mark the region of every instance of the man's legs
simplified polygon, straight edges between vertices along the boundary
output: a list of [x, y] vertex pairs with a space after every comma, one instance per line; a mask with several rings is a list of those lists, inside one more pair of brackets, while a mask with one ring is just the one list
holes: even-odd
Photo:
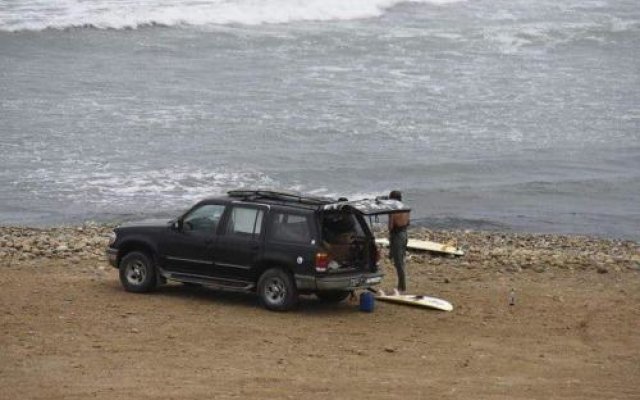
[[398, 290], [402, 292], [406, 291], [405, 261], [406, 249], [408, 238], [407, 231], [402, 231], [392, 234], [390, 242], [390, 248], [391, 254], [397, 274], [398, 280]]

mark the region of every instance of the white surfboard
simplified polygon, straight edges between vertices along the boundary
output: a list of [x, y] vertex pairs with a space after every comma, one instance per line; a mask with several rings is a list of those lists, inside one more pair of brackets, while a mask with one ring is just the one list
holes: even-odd
[[443, 311], [453, 311], [453, 305], [447, 301], [435, 297], [416, 295], [406, 295], [394, 294], [388, 295], [381, 291], [380, 291], [374, 296], [377, 300], [420, 307], [435, 309]]
[[[409, 239], [407, 244], [407, 248], [411, 250], [427, 251], [432, 252], [456, 255], [456, 256], [460, 256], [464, 255], [464, 251], [454, 246], [430, 241], [426, 241], [414, 239]], [[385, 238], [377, 238], [375, 240], [376, 244], [386, 247], [390, 246], [389, 245], [389, 240]]]

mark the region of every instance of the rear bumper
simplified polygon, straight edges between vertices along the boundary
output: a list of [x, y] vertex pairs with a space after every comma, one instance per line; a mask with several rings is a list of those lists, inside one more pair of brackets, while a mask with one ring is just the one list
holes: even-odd
[[380, 273], [359, 273], [336, 276], [323, 276], [319, 277], [306, 275], [295, 275], [296, 285], [299, 290], [324, 291], [334, 290], [345, 291], [349, 291], [358, 289], [371, 287], [381, 283], [384, 274]]
[[106, 254], [107, 260], [112, 267], [117, 268], [118, 268], [117, 261], [118, 254], [118, 250], [110, 247], [106, 249]]

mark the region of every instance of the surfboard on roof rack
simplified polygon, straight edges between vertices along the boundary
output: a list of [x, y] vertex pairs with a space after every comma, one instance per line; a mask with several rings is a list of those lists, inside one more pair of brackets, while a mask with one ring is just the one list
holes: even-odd
[[351, 201], [340, 201], [322, 206], [323, 211], [337, 211], [350, 209], [355, 210], [364, 215], [371, 216], [375, 215], [399, 213], [404, 212], [409, 212], [412, 210], [400, 201], [384, 198], [377, 198], [373, 199], [363, 199]]
[[239, 190], [227, 191], [228, 196], [241, 198], [262, 199], [266, 199], [282, 201], [292, 201], [300, 203], [322, 205], [337, 202], [335, 198], [305, 195], [301, 193], [263, 189], [241, 189]]
[[312, 196], [294, 192], [267, 190], [242, 189], [227, 192], [228, 196], [247, 199], [266, 199], [278, 201], [289, 201], [312, 205], [318, 205], [320, 210], [325, 212], [338, 211], [355, 211], [367, 216], [396, 213], [401, 212], [408, 212], [412, 210], [400, 201], [385, 198], [363, 199], [351, 201], [345, 200], [339, 200], [328, 197], [324, 197]]

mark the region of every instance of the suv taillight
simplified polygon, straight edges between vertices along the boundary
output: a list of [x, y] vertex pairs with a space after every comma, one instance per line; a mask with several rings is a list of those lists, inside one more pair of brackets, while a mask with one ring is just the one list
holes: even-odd
[[315, 268], [317, 272], [326, 272], [327, 270], [328, 265], [330, 261], [329, 254], [325, 252], [318, 252], [316, 253], [315, 262]]

